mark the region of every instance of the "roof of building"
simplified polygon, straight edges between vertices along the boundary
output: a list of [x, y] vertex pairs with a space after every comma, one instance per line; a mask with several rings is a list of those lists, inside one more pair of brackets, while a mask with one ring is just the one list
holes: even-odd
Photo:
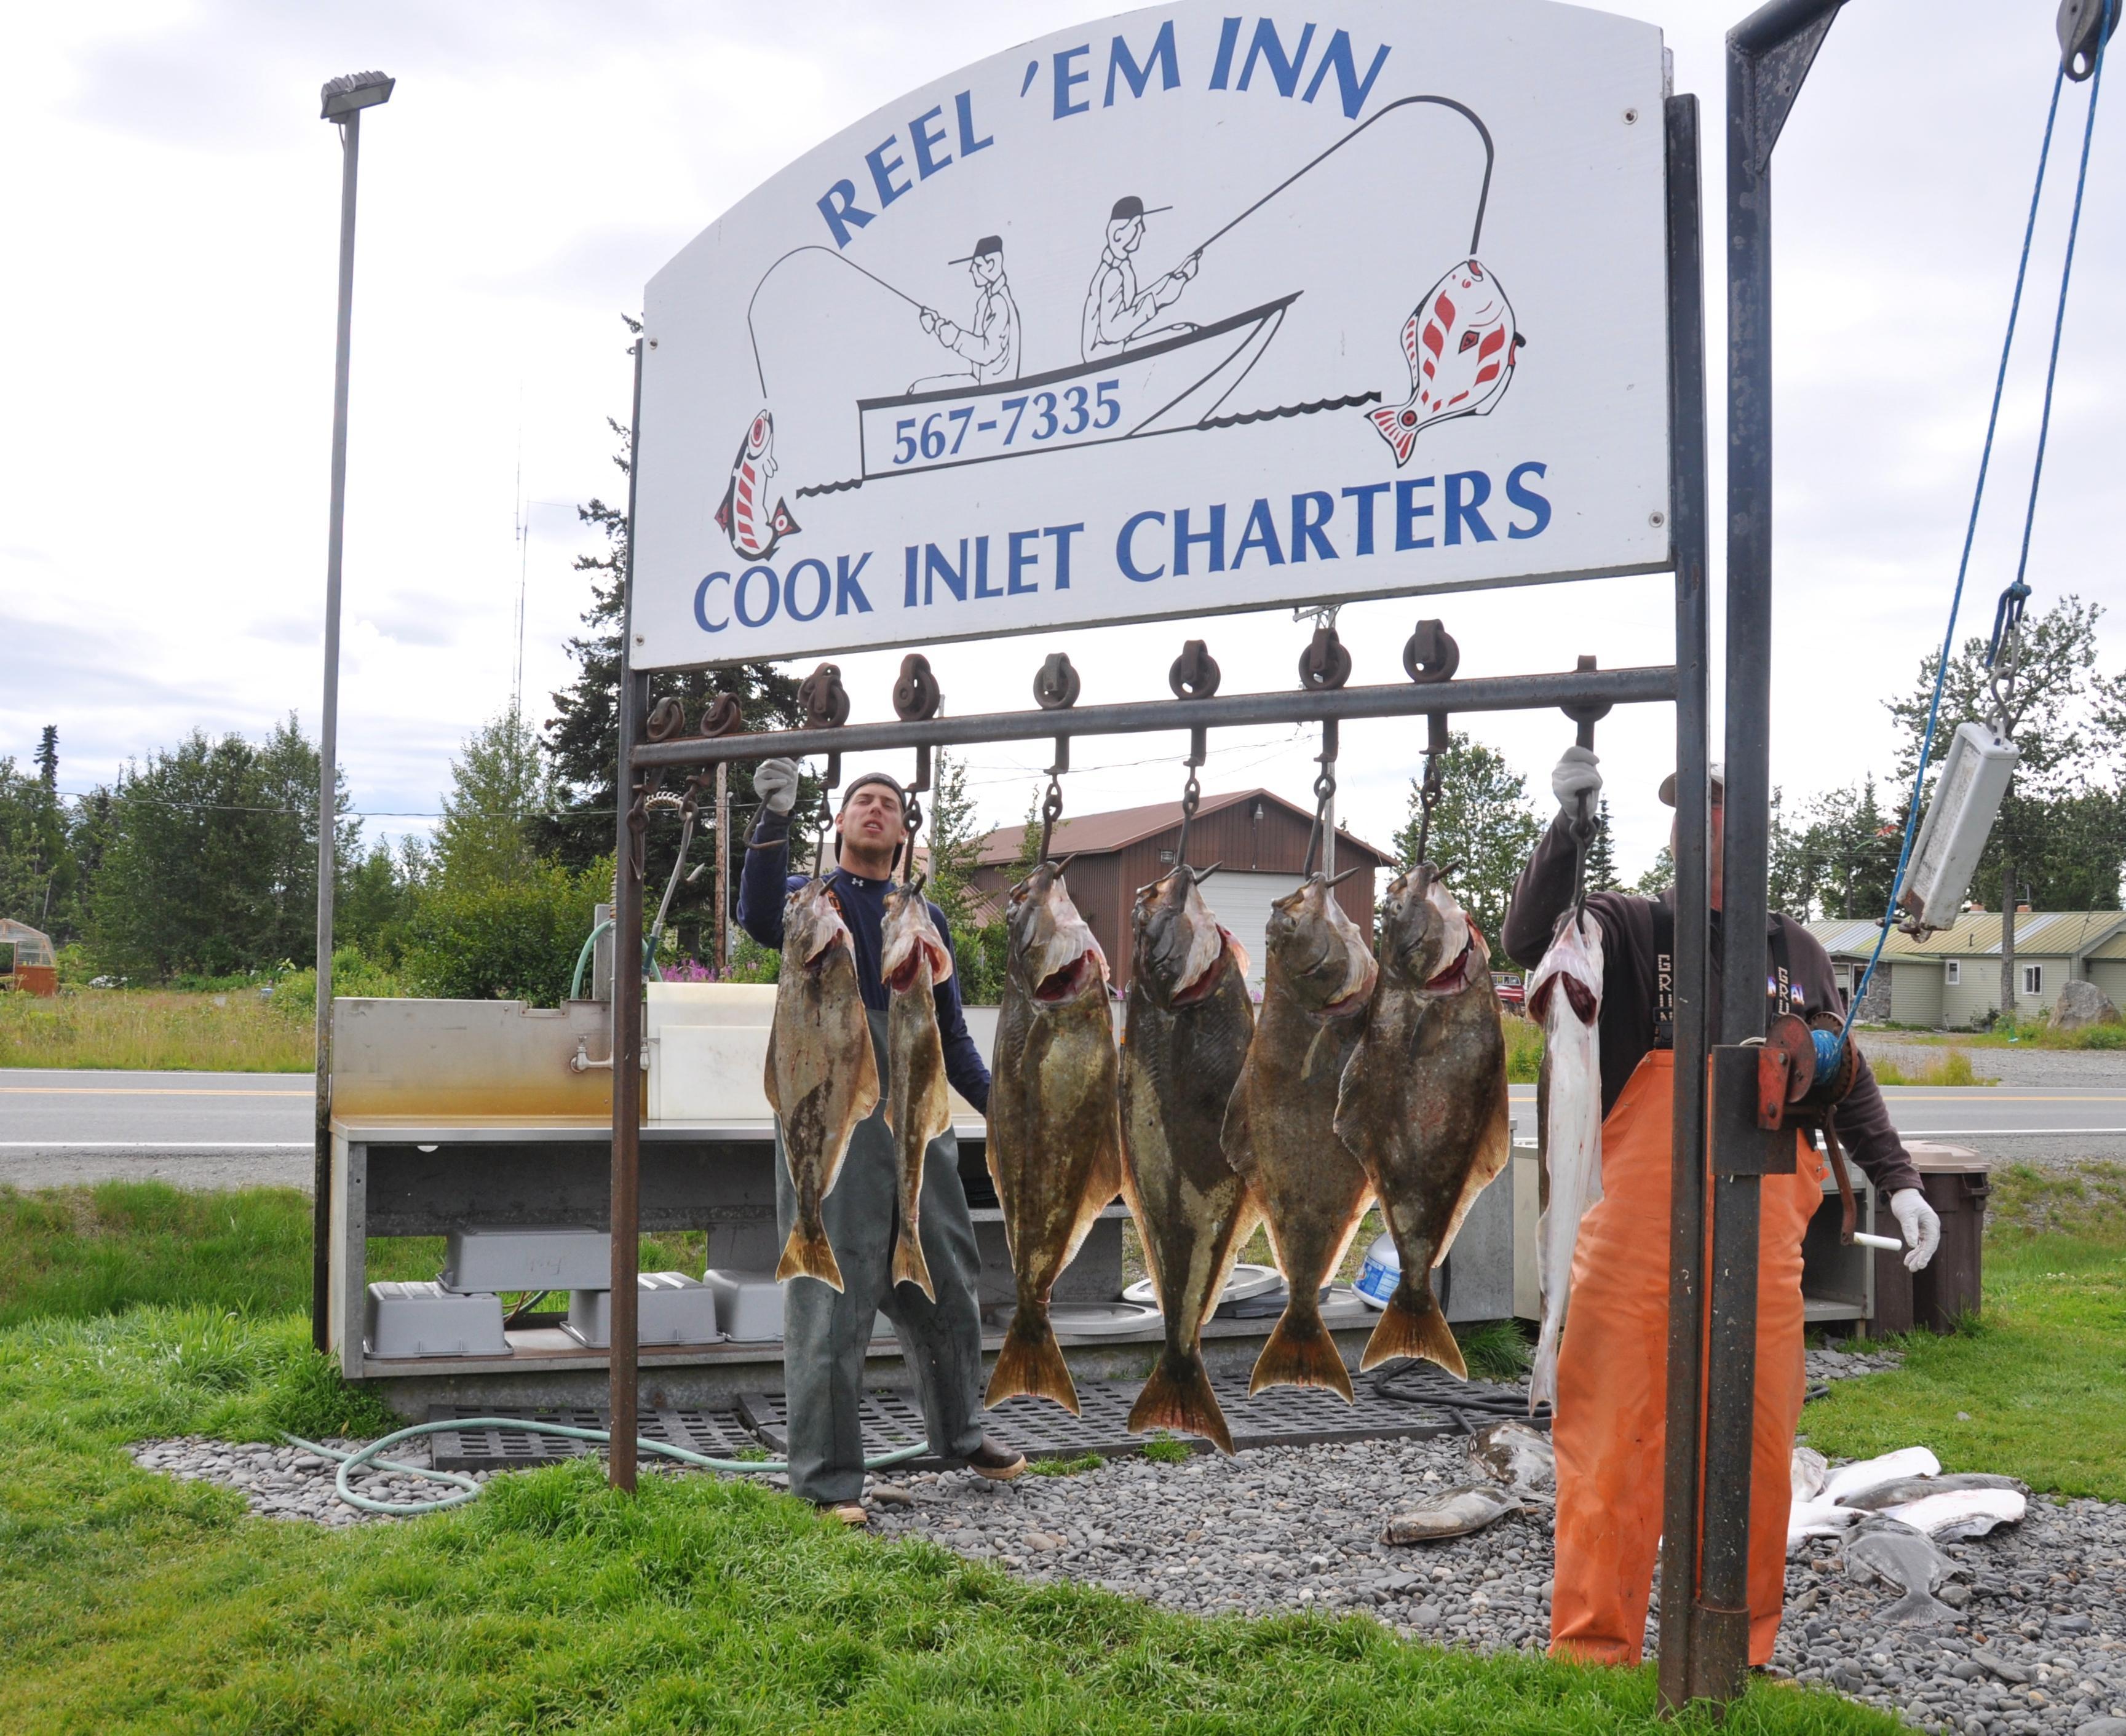
[[[1182, 817], [1180, 802], [1174, 801], [1058, 819], [1051, 839], [1051, 852], [1057, 856], [1113, 852], [1178, 827]], [[1311, 812], [1266, 789], [1257, 789], [1201, 797], [1197, 818], [1257, 798], [1276, 804], [1311, 825]], [[979, 862], [985, 866], [1009, 865], [1018, 859], [1027, 828], [1022, 824], [997, 828], [980, 841]], [[1370, 855], [1377, 866], [1393, 863], [1392, 855], [1338, 827], [1339, 852], [1347, 847]]]
[[[2018, 955], [2126, 957], [2126, 911], [2018, 912], [2015, 924], [2015, 945]], [[1893, 927], [1883, 950], [1885, 959], [1937, 960], [1958, 956], [2000, 955], [2002, 919], [2000, 913], [1972, 911], [1962, 915], [1954, 925], [1920, 941]], [[1805, 926], [1833, 957], [1864, 958], [1872, 953], [1879, 929], [1877, 921], [1838, 918], [1812, 922]]]

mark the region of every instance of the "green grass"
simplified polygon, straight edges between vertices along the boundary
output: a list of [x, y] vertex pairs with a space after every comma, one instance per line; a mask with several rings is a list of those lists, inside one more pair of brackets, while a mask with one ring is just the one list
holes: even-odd
[[1860, 1457], [1916, 1443], [1932, 1447], [1949, 1470], [1985, 1470], [2018, 1476], [2039, 1491], [2126, 1501], [2126, 1165], [2107, 1163], [2062, 1174], [2015, 1165], [1996, 1174], [1993, 1219], [1985, 1251], [1983, 1310], [1952, 1336], [1915, 1333], [1901, 1341], [1906, 1361], [1896, 1373], [1833, 1385], [1831, 1397], [1809, 1408], [1804, 1422], [1812, 1444], [1827, 1453]]
[[1142, 1457], [1155, 1463], [1178, 1465], [1185, 1464], [1193, 1456], [1193, 1450], [1186, 1441], [1160, 1433], [1147, 1441], [1142, 1449]]
[[[855, 1536], [769, 1488], [737, 1480], [653, 1477], [632, 1499], [608, 1493], [593, 1462], [499, 1478], [471, 1507], [417, 1521], [338, 1533], [247, 1517], [234, 1492], [140, 1473], [121, 1451], [129, 1441], [191, 1432], [238, 1440], [381, 1432], [391, 1420], [311, 1352], [301, 1317], [262, 1305], [307, 1263], [241, 1257], [240, 1238], [290, 1220], [291, 1196], [251, 1201], [234, 1214], [236, 1256], [195, 1267], [200, 1304], [97, 1312], [98, 1294], [52, 1288], [53, 1257], [100, 1241], [121, 1253], [168, 1255], [187, 1224], [219, 1234], [221, 1210], [133, 1191], [8, 1197], [0, 1219], [0, 1274], [16, 1275], [31, 1254], [45, 1277], [15, 1288], [68, 1309], [0, 1327], [0, 1733], [687, 1731], [979, 1733], [1109, 1731], [1654, 1733], [1651, 1673], [1577, 1668], [1517, 1655], [1484, 1658], [1403, 1642], [1366, 1618], [1191, 1619], [1087, 1587], [1029, 1584], [928, 1544]], [[1725, 1727], [1754, 1736], [1893, 1732], [1892, 1720], [1822, 1694], [1755, 1687]], [[1152, 1444], [1152, 1460], [1194, 1456], [1175, 1440]]]
[[[0, 1185], [0, 1327], [41, 1317], [84, 1318], [144, 1305], [202, 1305], [246, 1316], [273, 1316], [307, 1310], [311, 1290], [310, 1198], [298, 1190], [257, 1188], [217, 1192], [181, 1191], [161, 1182], [110, 1182], [97, 1186], [25, 1192]], [[371, 1238], [367, 1258], [371, 1280], [432, 1278], [444, 1262], [444, 1243], [441, 1238]], [[642, 1270], [700, 1270], [706, 1255], [701, 1232], [644, 1237], [640, 1254]]]
[[1904, 1066], [1893, 1054], [1880, 1057], [1872, 1054], [1867, 1058], [1877, 1083], [1884, 1086], [1981, 1087], [1998, 1084], [1998, 1078], [1979, 1076], [1975, 1073], [1968, 1054], [1963, 1048], [1951, 1048], [1944, 1054], [1916, 1067]]
[[1507, 1015], [1501, 1021], [1506, 1040], [1508, 1078], [1512, 1083], [1530, 1083], [1537, 1082], [1544, 1045], [1542, 1027], [1530, 1018]]
[[1046, 1477], [1071, 1476], [1102, 1469], [1107, 1461], [1101, 1455], [1089, 1451], [1075, 1457], [1044, 1459], [1034, 1461], [1028, 1467], [1031, 1474]]
[[0, 1068], [35, 1068], [307, 1073], [314, 1068], [313, 994], [286, 984], [270, 999], [262, 999], [253, 987], [216, 993], [78, 989], [46, 998], [0, 994]]
[[1944, 1033], [1921, 1027], [1891, 1025], [1882, 1028], [1897, 1032], [1901, 1040], [1991, 1048], [2037, 1046], [2050, 1050], [2114, 1050], [2126, 1049], [2126, 1022], [2109, 1023], [2065, 1031], [2054, 1029], [2048, 1019], [2002, 1019], [1991, 1030]]

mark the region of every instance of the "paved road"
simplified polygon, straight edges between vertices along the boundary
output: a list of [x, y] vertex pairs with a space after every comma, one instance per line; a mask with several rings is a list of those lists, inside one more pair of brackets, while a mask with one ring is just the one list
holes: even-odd
[[113, 1179], [158, 1179], [199, 1188], [268, 1184], [308, 1187], [312, 1172], [313, 1086], [308, 1075], [9, 1069], [0, 1072], [0, 1182], [26, 1188]]
[[[305, 1075], [114, 1073], [0, 1070], [0, 1182], [28, 1188], [112, 1178], [163, 1179], [203, 1188], [262, 1183], [307, 1186], [310, 1177], [311, 1086]], [[1998, 1160], [2058, 1161], [2081, 1158], [2126, 1158], [2126, 1088], [2069, 1086], [2053, 1087], [1892, 1087], [1885, 1092], [1893, 1120], [1906, 1137], [1967, 1145]], [[1534, 1087], [1514, 1086], [1514, 1112], [1523, 1137], [1533, 1133]]]

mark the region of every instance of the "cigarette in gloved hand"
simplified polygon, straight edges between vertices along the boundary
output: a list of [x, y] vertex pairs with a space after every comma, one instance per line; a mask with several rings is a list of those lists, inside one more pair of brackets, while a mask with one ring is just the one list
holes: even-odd
[[1892, 1252], [1902, 1251], [1905, 1243], [1899, 1238], [1855, 1231], [1853, 1239], [1856, 1244]]

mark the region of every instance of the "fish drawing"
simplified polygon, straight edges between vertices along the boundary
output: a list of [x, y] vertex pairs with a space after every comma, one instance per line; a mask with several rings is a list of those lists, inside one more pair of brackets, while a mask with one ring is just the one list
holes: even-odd
[[1519, 348], [1527, 342], [1517, 330], [1513, 309], [1495, 278], [1473, 257], [1453, 267], [1422, 298], [1403, 326], [1400, 338], [1410, 371], [1411, 396], [1402, 406], [1374, 408], [1368, 417], [1394, 452], [1398, 469], [1408, 462], [1418, 433], [1434, 422], [1467, 415], [1490, 413], [1510, 384]]
[[773, 456], [773, 424], [772, 414], [763, 408], [754, 419], [735, 459], [726, 492], [715, 514], [716, 521], [741, 559], [763, 561], [772, 556], [782, 537], [797, 533], [800, 527], [779, 496], [771, 511], [766, 505], [768, 484], [779, 469]]

